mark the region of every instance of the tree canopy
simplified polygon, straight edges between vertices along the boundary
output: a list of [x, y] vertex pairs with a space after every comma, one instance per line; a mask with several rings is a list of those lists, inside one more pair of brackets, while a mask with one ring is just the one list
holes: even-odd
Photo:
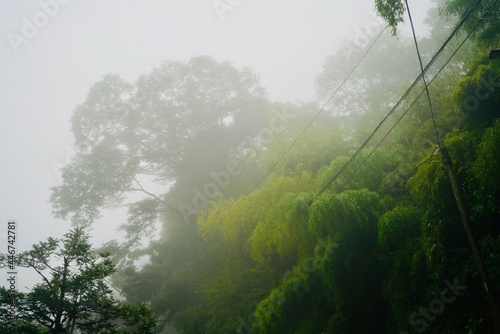
[[[143, 303], [135, 306], [124, 303], [115, 297], [107, 281], [116, 269], [109, 258], [109, 254], [94, 254], [89, 243], [89, 237], [82, 228], [76, 228], [65, 234], [61, 240], [50, 238], [33, 246], [32, 250], [19, 254], [16, 259], [17, 266], [32, 268], [42, 280], [27, 292], [19, 292], [9, 291], [4, 288], [0, 290], [1, 305], [0, 318], [0, 327], [3, 333], [52, 333], [56, 334], [67, 333], [152, 333], [156, 325], [156, 318], [150, 309]], [[11, 304], [15, 305], [15, 317], [9, 317], [8, 308]]]
[[[453, 31], [454, 21], [465, 17], [462, 33], [455, 34], [426, 72], [433, 110], [431, 114], [412, 40], [404, 35], [397, 41], [387, 35], [372, 38], [375, 43], [364, 61], [358, 64], [363, 50], [350, 43], [326, 60], [316, 82], [319, 101], [331, 101], [322, 108], [316, 103], [270, 102], [255, 73], [202, 55], [186, 62], [168, 61], [131, 84], [111, 74], [90, 88], [87, 99], [75, 109], [72, 123], [78, 155], [63, 171], [63, 183], [53, 189], [52, 201], [56, 216], [70, 220], [79, 227], [98, 222], [104, 209], [126, 205], [129, 216], [120, 228], [127, 234], [125, 242], [111, 241], [102, 248], [118, 256], [102, 258], [103, 271], [112, 260], [119, 264], [113, 278], [131, 304], [147, 303], [158, 317], [160, 330], [168, 325], [190, 334], [242, 332], [269, 333], [495, 333], [488, 304], [439, 148], [447, 147], [473, 230], [497, 295], [500, 285], [500, 251], [498, 158], [499, 136], [500, 63], [489, 60], [484, 46], [498, 41], [497, 1], [450, 0], [429, 13], [430, 36], [420, 38], [423, 60], [430, 61]], [[405, 2], [376, 0], [377, 9], [394, 31], [404, 19]], [[436, 132], [444, 142], [437, 144]]]

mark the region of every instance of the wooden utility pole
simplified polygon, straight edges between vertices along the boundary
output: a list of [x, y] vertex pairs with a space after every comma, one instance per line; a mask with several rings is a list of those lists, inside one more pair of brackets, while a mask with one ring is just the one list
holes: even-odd
[[461, 193], [459, 185], [453, 167], [451, 159], [446, 148], [443, 143], [440, 143], [440, 150], [442, 155], [443, 163], [446, 169], [460, 214], [476, 263], [486, 291], [489, 307], [493, 318], [494, 326], [494, 330], [496, 334], [500, 334], [500, 309], [494, 294], [493, 287], [486, 269], [485, 262], [475, 237], [472, 231], [469, 218], [467, 212]]

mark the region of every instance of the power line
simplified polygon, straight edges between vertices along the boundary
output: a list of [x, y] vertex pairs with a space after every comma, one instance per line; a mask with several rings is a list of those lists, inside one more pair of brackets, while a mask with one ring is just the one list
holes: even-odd
[[379, 34], [372, 44], [369, 47], [344, 79], [319, 110], [306, 126], [277, 160], [266, 173], [252, 189], [248, 195], [255, 190], [258, 186], [274, 169], [290, 150], [298, 141], [326, 107], [330, 102], [333, 98], [344, 85], [350, 77], [354, 71], [358, 68], [360, 64], [364, 59], [373, 47], [378, 41], [387, 28], [386, 26]]
[[[472, 13], [482, 0], [478, 0], [469, 10], [459, 22], [454, 29], [423, 70], [417, 77], [400, 99], [396, 103], [386, 116], [385, 116], [368, 137], [344, 165], [320, 191], [319, 190], [311, 201], [311, 203], [327, 189], [335, 180], [339, 178], [341, 174], [345, 172], [349, 166], [361, 152], [380, 129], [382, 126], [394, 112], [399, 105], [405, 100], [418, 83], [423, 76], [431, 67], [441, 54], [449, 43], [457, 33], [464, 23]], [[313, 119], [282, 155], [267, 173], [259, 181], [240, 201], [236, 202], [234, 206], [230, 211], [225, 218], [226, 219], [234, 212], [244, 199], [248, 197], [269, 174], [290, 149], [291, 149], [300, 137], [307, 129], [323, 110], [333, 97], [347, 80], [352, 73], [359, 65], [373, 47], [387, 27], [385, 28], [370, 46], [362, 57], [341, 84], [332, 94], [326, 103], [318, 112]]]
[[[409, 111], [423, 94], [425, 91], [425, 89], [420, 92], [420, 93], [406, 110], [384, 136], [377, 144], [356, 169], [343, 184], [347, 184], [354, 175], [358, 172], [361, 167], [371, 156], [374, 152], [382, 143], [399, 123], [402, 119]], [[429, 87], [431, 85], [453, 58], [456, 54], [463, 46], [465, 43], [479, 27], [481, 22], [478, 22], [469, 32], [465, 38], [451, 55], [433, 78], [429, 83]]]
[[[411, 109], [424, 93], [425, 89], [420, 92], [420, 93], [412, 102], [411, 104], [399, 118], [393, 126], [389, 130], [379, 142], [365, 158], [344, 183], [344, 185], [349, 183], [352, 178], [359, 170], [364, 163], [365, 163], [399, 123], [402, 119]], [[479, 23], [473, 27], [468, 34], [456, 49], [450, 56], [434, 77], [432, 79], [429, 83], [429, 87], [446, 67], [456, 54], [463, 46], [479, 26]], [[437, 154], [436, 152], [425, 160], [419, 164], [406, 174], [409, 175], [404, 181], [406, 182], [418, 169], [424, 164], [430, 160], [433, 156]], [[383, 195], [379, 194], [374, 200], [378, 199]], [[371, 203], [365, 207], [365, 208], [372, 204]]]
[[[412, 102], [408, 108], [405, 111], [398, 119], [395, 123], [384, 136], [358, 166], [354, 171], [344, 183], [346, 185], [359, 170], [364, 163], [369, 159], [374, 152], [382, 143], [389, 135], [420, 98], [424, 94], [425, 90], [424, 88], [419, 94]], [[447, 60], [437, 73], [432, 79], [429, 83], [429, 87], [432, 84], [446, 67], [456, 54], [470, 37], [480, 24], [477, 24], [469, 33], [460, 44]]]
[[346, 163], [316, 195], [313, 200], [323, 193], [335, 180], [339, 178], [342, 173], [344, 173], [347, 168], [354, 160], [366, 146], [370, 140], [374, 137], [376, 133], [393, 113], [396, 109], [406, 98], [415, 87], [420, 80], [430, 68], [444, 50], [448, 44], [450, 42], [467, 19], [472, 13], [482, 0], [478, 0], [471, 8], [468, 12], [460, 21], [446, 40], [430, 61], [414, 81], [412, 84], [389, 112], [376, 127], [368, 137], [351, 157]]

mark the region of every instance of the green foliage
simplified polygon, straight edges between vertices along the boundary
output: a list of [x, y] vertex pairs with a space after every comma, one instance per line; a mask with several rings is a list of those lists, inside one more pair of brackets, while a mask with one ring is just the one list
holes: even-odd
[[379, 14], [387, 23], [391, 28], [394, 35], [396, 34], [398, 24], [404, 22], [404, 15], [406, 11], [405, 5], [403, 1], [399, 0], [375, 0], [375, 5], [376, 9]]
[[[300, 333], [307, 333], [308, 331], [321, 332], [324, 328], [324, 323], [329, 314], [330, 308], [326, 305], [327, 301], [326, 296], [321, 294], [317, 289], [321, 283], [318, 268], [322, 259], [332, 253], [336, 246], [331, 240], [324, 240], [315, 247], [314, 256], [301, 261], [300, 264], [294, 267], [284, 275], [279, 285], [271, 291], [267, 297], [260, 302], [255, 311], [253, 322], [253, 330], [257, 333], [281, 332]], [[324, 305], [322, 308], [318, 307], [318, 302]]]
[[315, 233], [315, 235], [323, 237], [327, 235], [338, 233], [342, 233], [344, 230], [353, 226], [366, 226], [376, 215], [376, 194], [372, 193], [365, 189], [360, 190], [346, 191], [342, 193], [333, 195], [329, 194], [325, 194], [317, 198], [311, 206], [310, 210], [309, 229]]
[[448, 1], [444, 11], [448, 16], [455, 16], [462, 17], [477, 3], [478, 5], [472, 14], [464, 24], [464, 28], [467, 32], [472, 31], [476, 41], [482, 46], [486, 46], [497, 47], [500, 40], [500, 34], [498, 33], [500, 29], [499, 19], [499, 12], [500, 6], [497, 1], [491, 0], [481, 1], [479, 2], [475, 0], [454, 0], [452, 1]]
[[385, 251], [392, 252], [396, 251], [404, 245], [407, 239], [411, 239], [419, 235], [420, 229], [420, 223], [422, 216], [421, 211], [415, 207], [404, 207], [398, 206], [382, 215], [379, 220], [378, 227], [378, 238], [379, 246]]
[[[365, 188], [371, 191], [378, 191], [383, 184], [384, 179], [389, 171], [393, 170], [396, 166], [395, 162], [392, 158], [392, 153], [382, 148], [380, 148], [372, 154], [368, 152], [362, 152], [355, 161], [346, 168], [343, 168], [349, 159], [347, 156], [338, 156], [332, 161], [329, 166], [323, 168], [319, 173], [317, 180], [319, 187], [323, 188], [328, 185], [330, 189], [342, 190], [351, 189], [358, 189]], [[338, 174], [343, 170], [338, 178]]]
[[[102, 249], [113, 253], [113, 259], [128, 275], [119, 272], [117, 280], [132, 302], [149, 301], [152, 308], [169, 322], [174, 314], [202, 302], [203, 278], [211, 276], [221, 262], [213, 258], [206, 260], [207, 245], [197, 233], [196, 221], [198, 214], [222, 196], [239, 196], [247, 191], [262, 174], [260, 158], [264, 150], [260, 131], [273, 125], [280, 128], [290, 122], [280, 111], [273, 110], [256, 75], [246, 68], [238, 69], [227, 62], [218, 62], [207, 56], [198, 56], [186, 62], [168, 61], [139, 78], [135, 83], [129, 83], [114, 75], [108, 75], [91, 87], [85, 101], [75, 109], [71, 122], [77, 150], [76, 157], [63, 169], [63, 183], [53, 189], [51, 200], [55, 216], [69, 220], [78, 225], [90, 225], [100, 218], [103, 210], [121, 205], [128, 206], [128, 220], [120, 227], [126, 234], [125, 242], [110, 241]], [[134, 265], [139, 258], [151, 261], [139, 270]], [[142, 248], [141, 242], [159, 234], [159, 239]], [[161, 231], [155, 230], [159, 222]]]
[[269, 215], [260, 219], [255, 227], [249, 240], [252, 250], [252, 254], [253, 258], [259, 261], [263, 261], [277, 254], [283, 261], [296, 260], [308, 240], [307, 232], [308, 204], [311, 199], [311, 194], [304, 192], [312, 189], [313, 182], [308, 174], [304, 173], [300, 177], [290, 178], [279, 177], [275, 182], [270, 181], [269, 186], [259, 191], [259, 194], [265, 194], [269, 196], [267, 202]]
[[0, 291], [3, 306], [0, 321], [1, 326], [7, 327], [11, 321], [3, 311], [12, 301], [16, 306], [16, 321], [9, 333], [22, 333], [26, 330], [55, 333], [142, 333], [152, 333], [156, 325], [156, 319], [149, 308], [143, 304], [135, 306], [125, 304], [115, 299], [105, 279], [115, 272], [115, 267], [109, 258], [109, 254], [101, 254], [97, 256], [92, 252], [89, 237], [82, 228], [75, 228], [69, 232], [60, 240], [50, 238], [44, 242], [34, 245], [32, 250], [18, 254], [19, 265], [33, 269], [40, 277], [43, 282], [37, 284], [28, 292], [9, 292], [4, 288]]
[[467, 76], [466, 76], [459, 81], [453, 94], [454, 99], [464, 116], [467, 128], [474, 129], [482, 129], [491, 126], [492, 122], [500, 116], [498, 106], [500, 102], [500, 64], [490, 61], [486, 54], [482, 54], [472, 65]]
[[[183, 333], [394, 333], [419, 331], [413, 324], [414, 314], [442, 295], [444, 281], [457, 279], [468, 288], [433, 321], [424, 318], [427, 333], [489, 332], [488, 310], [451, 187], [435, 139], [436, 130], [447, 147], [494, 285], [499, 287], [499, 182], [497, 169], [500, 152], [499, 93], [500, 67], [475, 51], [478, 44], [494, 41], [498, 25], [489, 11], [495, 2], [485, 0], [473, 14], [485, 23], [470, 42], [429, 87], [436, 117], [432, 119], [423, 91], [413, 91], [380, 129], [388, 131], [408, 107], [408, 113], [379, 146], [384, 131], [378, 132], [346, 169], [346, 163], [401, 95], [410, 80], [418, 74], [412, 40], [382, 37], [372, 53], [319, 115], [317, 104], [269, 103], [253, 72], [199, 56], [188, 62], [167, 62], [132, 85], [111, 74], [91, 88], [86, 101], [76, 110], [72, 120], [78, 155], [63, 171], [64, 184], [55, 188], [51, 199], [57, 216], [85, 225], [100, 217], [102, 209], [123, 203], [128, 207], [128, 222], [121, 227], [128, 235], [125, 243], [110, 242], [104, 249], [128, 256], [114, 277], [132, 304], [147, 302], [165, 325], [172, 324]], [[77, 296], [77, 285], [90, 287], [80, 300], [90, 307], [100, 307], [103, 322], [77, 323], [84, 332], [147, 332], [155, 319], [144, 305], [134, 308], [112, 299], [107, 284], [93, 282], [115, 272], [109, 254], [97, 259], [82, 236], [67, 236], [64, 242], [51, 239], [34, 247], [31, 265], [40, 271], [51, 270], [52, 275], [28, 294], [19, 294], [19, 300], [35, 307], [14, 325], [34, 333], [52, 320], [51, 315], [63, 306], [76, 307], [74, 301], [53, 300], [49, 282], [59, 293], [65, 287], [65, 296]], [[358, 60], [359, 45], [348, 45], [326, 61], [317, 82], [319, 98], [326, 101]], [[437, 8], [428, 20], [433, 36], [420, 40], [424, 59], [440, 47], [452, 24], [437, 16]], [[395, 33], [405, 14], [404, 1], [376, 0], [376, 8]], [[71, 249], [73, 263], [81, 267], [80, 271], [51, 267], [42, 262], [63, 249]], [[472, 0], [454, 0], [444, 3], [446, 14], [461, 16], [472, 6]], [[236, 161], [239, 171], [207, 195], [206, 190]], [[158, 238], [143, 249], [133, 248], [145, 237], [152, 235], [157, 221], [163, 224]], [[154, 193], [143, 187], [144, 180], [156, 184], [159, 190]], [[128, 195], [139, 192], [145, 196], [133, 203]], [[469, 32], [478, 21], [472, 15], [465, 32]], [[89, 318], [96, 310], [81, 313]]]
[[[262, 157], [263, 164], [266, 170], [273, 167], [275, 174], [299, 176], [303, 173], [306, 172], [314, 176], [324, 165], [329, 163], [336, 156], [347, 153], [346, 149], [350, 145], [346, 129], [339, 124], [338, 120], [326, 113], [317, 114], [319, 106], [315, 104], [311, 104], [295, 106], [290, 104], [286, 104], [281, 107], [286, 109], [287, 113], [293, 115], [293, 119], [287, 126], [274, 134], [272, 139], [266, 145], [266, 149]], [[316, 119], [308, 128], [304, 133], [304, 124], [310, 123], [312, 119]], [[288, 149], [293, 143], [293, 151]], [[280, 159], [279, 165], [273, 165]]]
[[481, 142], [477, 148], [477, 157], [473, 166], [473, 171], [476, 179], [479, 184], [479, 188], [489, 197], [495, 202], [494, 198], [498, 198], [500, 187], [500, 177], [498, 171], [498, 167], [500, 164], [500, 120], [496, 120], [494, 124], [484, 132]]
[[[206, 332], [215, 332], [252, 329], [255, 333], [399, 332], [410, 329], [409, 316], [439, 296], [443, 288], [443, 281], [467, 273], [461, 280], [472, 280], [476, 273], [451, 188], [436, 145], [432, 141], [434, 129], [425, 103], [416, 103], [412, 119], [396, 134], [397, 138], [369, 156], [364, 152], [358, 156], [359, 160], [318, 196], [317, 191], [329, 183], [348, 160], [350, 141], [337, 143], [331, 154], [323, 151], [317, 157], [314, 149], [308, 151], [302, 147], [271, 174], [262, 186], [249, 196], [236, 199], [222, 199], [211, 206], [198, 221], [199, 232], [208, 243], [211, 256], [217, 258], [218, 268], [204, 283], [205, 304], [217, 310], [206, 313], [192, 309], [185, 311], [205, 326]], [[498, 230], [494, 224], [498, 207], [491, 199], [497, 198], [496, 179], [488, 176], [494, 166], [497, 141], [497, 124], [492, 116], [487, 124], [474, 117], [465, 118], [452, 106], [458, 95], [451, 93], [465, 87], [463, 83], [455, 84], [457, 72], [450, 70], [435, 88], [440, 113], [436, 119], [444, 126], [439, 130], [448, 148], [466, 199], [476, 214], [473, 219], [484, 222], [478, 230], [491, 253], [495, 255]], [[448, 307], [449, 311], [427, 327], [430, 333], [448, 332], [465, 328], [471, 331], [482, 331], [488, 326], [483, 319], [486, 309], [469, 306], [475, 303], [467, 291], [467, 296]], [[276, 140], [283, 141], [268, 146], [264, 158], [279, 156], [272, 150], [284, 150], [289, 137], [285, 132]], [[322, 160], [331, 155], [331, 162], [323, 168], [313, 168], [303, 159]], [[481, 80], [472, 80], [468, 89], [472, 91], [481, 84]], [[463, 82], [478, 74], [475, 64]], [[498, 276], [496, 265], [490, 265], [494, 279]], [[260, 299], [252, 318], [251, 304]], [[316, 143], [328, 150], [330, 144]], [[394, 192], [395, 182], [402, 191]], [[490, 108], [486, 102], [481, 108]], [[466, 314], [472, 315], [465, 322]]]

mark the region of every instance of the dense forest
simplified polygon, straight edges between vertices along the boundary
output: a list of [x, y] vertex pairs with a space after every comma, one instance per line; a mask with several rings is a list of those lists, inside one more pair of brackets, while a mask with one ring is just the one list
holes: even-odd
[[[129, 218], [120, 226], [126, 240], [112, 240], [98, 250], [114, 263], [112, 281], [131, 305], [147, 305], [157, 316], [159, 333], [498, 333], [498, 298], [500, 291], [500, 91], [500, 62], [488, 56], [500, 43], [499, 1], [454, 0], [438, 1], [425, 20], [430, 32], [419, 40], [397, 28], [409, 12], [404, 1], [375, 0], [377, 11], [389, 25], [367, 33], [365, 43], [347, 42], [326, 60], [316, 82], [317, 102], [271, 102], [254, 71], [201, 55], [185, 62], [169, 60], [131, 83], [112, 73], [90, 87], [86, 100], [74, 110], [71, 121], [77, 155], [63, 170], [63, 184], [54, 188], [51, 199], [56, 217], [69, 220], [77, 227], [89, 227], [109, 210], [125, 207]], [[486, 290], [477, 255], [482, 259], [488, 280]], [[471, 239], [477, 243], [479, 254], [473, 254]], [[464, 207], [457, 206], [457, 192]]]

